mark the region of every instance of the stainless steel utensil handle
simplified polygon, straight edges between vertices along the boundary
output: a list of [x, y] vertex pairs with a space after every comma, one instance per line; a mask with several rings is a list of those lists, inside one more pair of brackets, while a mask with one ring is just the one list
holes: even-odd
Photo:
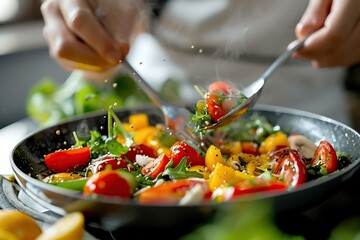
[[158, 93], [146, 82], [132, 66], [126, 59], [125, 59], [121, 61], [121, 65], [123, 65], [124, 66], [131, 76], [133, 76], [135, 81], [137, 81], [138, 85], [147, 95], [155, 105], [161, 109], [163, 104], [163, 100], [159, 97]]
[[300, 41], [295, 45], [291, 48], [287, 50], [277, 58], [263, 74], [263, 75], [259, 78], [265, 80], [281, 65], [290, 57], [292, 53], [296, 51], [303, 46], [305, 41], [306, 41], [307, 37]]

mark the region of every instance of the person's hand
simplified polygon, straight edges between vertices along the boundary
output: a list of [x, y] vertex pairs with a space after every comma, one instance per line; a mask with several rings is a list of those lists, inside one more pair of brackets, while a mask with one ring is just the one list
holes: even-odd
[[45, 23], [43, 31], [46, 40], [49, 46], [50, 55], [60, 63], [66, 70], [81, 69], [96, 71], [104, 71], [109, 69], [116, 65], [127, 55], [132, 38], [137, 30], [139, 30], [139, 20], [145, 20], [143, 0], [47, 0], [41, 5], [41, 10]]
[[301, 39], [310, 35], [305, 42], [304, 47], [297, 51], [293, 56], [297, 58], [302, 58], [310, 60], [312, 64], [315, 68], [335, 67], [347, 67], [360, 62], [360, 0], [310, 0], [309, 4], [305, 12], [300, 21], [297, 25], [295, 31], [298, 38]]

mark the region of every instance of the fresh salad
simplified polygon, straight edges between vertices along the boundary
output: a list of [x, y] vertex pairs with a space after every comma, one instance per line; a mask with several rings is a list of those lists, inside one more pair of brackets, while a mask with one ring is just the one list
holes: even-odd
[[297, 188], [307, 182], [342, 169], [350, 163], [349, 156], [344, 153], [337, 152], [328, 140], [315, 143], [302, 134], [289, 134], [279, 126], [270, 124], [263, 116], [255, 114], [246, 119], [242, 119], [222, 128], [209, 131], [207, 135], [215, 141], [205, 152], [193, 145], [176, 139], [163, 124], [150, 125], [147, 114], [138, 113], [130, 115], [126, 123], [119, 120], [112, 106], [108, 111], [108, 135], [101, 135], [97, 130], [91, 130], [88, 137], [80, 137], [74, 132], [75, 142], [71, 148], [48, 153], [43, 160], [48, 169], [47, 173], [39, 173], [39, 179], [53, 185], [78, 191], [86, 198], [110, 197], [118, 199], [135, 201], [141, 204], [177, 204], [182, 205], [213, 201], [218, 202], [228, 201], [253, 194], [279, 193]]
[[222, 82], [214, 82], [210, 84], [207, 90], [204, 89], [198, 86], [194, 87], [203, 99], [199, 100], [195, 106], [195, 113], [191, 117], [191, 122], [194, 126], [193, 129], [194, 133], [199, 135], [200, 139], [208, 131], [204, 128], [217, 122], [226, 115], [246, 100], [247, 98], [237, 87], [227, 82]]

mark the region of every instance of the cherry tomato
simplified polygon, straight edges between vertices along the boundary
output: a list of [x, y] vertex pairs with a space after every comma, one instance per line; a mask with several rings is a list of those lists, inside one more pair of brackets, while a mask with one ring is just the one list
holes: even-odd
[[238, 94], [239, 90], [235, 87], [228, 83], [224, 82], [215, 82], [209, 85], [208, 91], [205, 97], [206, 106], [212, 120], [216, 121], [220, 118], [227, 114], [229, 112], [235, 107], [237, 100], [233, 98], [226, 97], [226, 95], [234, 94]]
[[305, 164], [297, 150], [287, 147], [271, 152], [269, 156], [271, 162], [277, 162], [277, 166], [273, 172], [275, 174], [279, 174], [281, 178], [287, 186], [292, 187], [297, 187], [303, 183], [306, 182], [307, 174], [306, 168]]
[[85, 166], [88, 162], [90, 159], [91, 155], [91, 151], [89, 147], [80, 147], [78, 148], [72, 148], [64, 150], [59, 150], [54, 152], [47, 155], [45, 155], [44, 160], [46, 165], [51, 171], [59, 173], [62, 172], [70, 172]]
[[125, 158], [133, 162], [137, 161], [136, 160], [136, 155], [144, 155], [153, 158], [157, 157], [156, 156], [156, 150], [144, 144], [138, 143], [134, 143], [129, 149], [127, 153], [121, 156], [121, 157], [125, 159]]
[[176, 167], [185, 156], [187, 159], [187, 165], [195, 166], [196, 165], [201, 165], [205, 166], [205, 161], [204, 159], [196, 150], [186, 143], [182, 141], [178, 141], [173, 144], [170, 149], [170, 153], [169, 157], [173, 160], [173, 163], [172, 167]]
[[97, 194], [95, 195], [114, 196], [119, 197], [127, 199], [131, 198], [132, 194], [131, 187], [125, 178], [120, 175], [117, 171], [113, 170], [103, 170], [91, 176], [86, 183], [84, 188], [83, 195], [87, 196]]
[[260, 178], [256, 178], [252, 180], [245, 180], [238, 182], [234, 185], [228, 189], [225, 190], [226, 192], [223, 199], [225, 201], [237, 198], [247, 194], [263, 192], [271, 192], [271, 193], [284, 191], [287, 189], [287, 185], [284, 183], [280, 181], [274, 180], [267, 180]]
[[89, 167], [90, 170], [94, 173], [104, 170], [108, 167], [106, 166], [110, 166], [112, 170], [114, 170], [122, 168], [129, 169], [127, 170], [132, 171], [135, 169], [123, 158], [115, 158], [112, 156], [105, 156], [101, 158], [94, 160]]
[[175, 180], [166, 182], [163, 184], [153, 187], [147, 189], [143, 191], [139, 194], [139, 202], [142, 203], [168, 204], [174, 203], [178, 203], [182, 197], [184, 197], [187, 191], [188, 191], [196, 185], [200, 184], [204, 192], [203, 199], [207, 199], [209, 195], [209, 190], [207, 185], [205, 181], [196, 179], [181, 179], [179, 180]]
[[243, 141], [245, 142], [241, 142], [241, 146], [243, 154], [244, 153], [251, 154], [257, 156], [259, 156], [260, 155], [259, 148], [258, 144], [254, 142], [248, 141]]
[[317, 147], [315, 151], [314, 156], [311, 161], [310, 165], [313, 166], [319, 165], [322, 167], [326, 168], [328, 174], [333, 172], [337, 170], [338, 168], [338, 162], [336, 152], [333, 146], [327, 141], [321, 141]]
[[161, 173], [165, 170], [166, 165], [168, 164], [170, 160], [168, 156], [164, 154], [161, 155], [155, 159], [149, 161], [141, 170], [142, 174], [145, 176], [150, 176], [154, 179]]

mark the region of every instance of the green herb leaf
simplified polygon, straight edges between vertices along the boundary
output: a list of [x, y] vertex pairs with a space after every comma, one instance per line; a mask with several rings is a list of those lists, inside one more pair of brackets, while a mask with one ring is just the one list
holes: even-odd
[[161, 175], [162, 177], [167, 176], [172, 180], [177, 179], [196, 178], [203, 178], [203, 175], [198, 172], [194, 171], [188, 171], [186, 167], [186, 163], [187, 159], [185, 156], [176, 167], [172, 168], [173, 162], [173, 160], [169, 160], [171, 161], [166, 165], [164, 172]]
[[133, 144], [133, 141], [134, 133], [128, 133], [123, 126], [120, 120], [114, 112], [112, 108], [113, 107], [109, 107], [109, 114], [113, 119], [115, 123], [115, 131], [116, 133], [120, 133], [124, 138], [126, 142], [126, 146], [129, 147]]
[[119, 156], [124, 154], [128, 152], [129, 147], [125, 146], [124, 146], [120, 143], [115, 140], [117, 139], [107, 139], [106, 144], [108, 151], [112, 154], [116, 156]]
[[88, 180], [88, 178], [79, 178], [81, 179], [69, 180], [58, 182], [48, 182], [51, 184], [55, 186], [56, 186], [68, 189], [79, 191], [83, 191], [85, 185]]

